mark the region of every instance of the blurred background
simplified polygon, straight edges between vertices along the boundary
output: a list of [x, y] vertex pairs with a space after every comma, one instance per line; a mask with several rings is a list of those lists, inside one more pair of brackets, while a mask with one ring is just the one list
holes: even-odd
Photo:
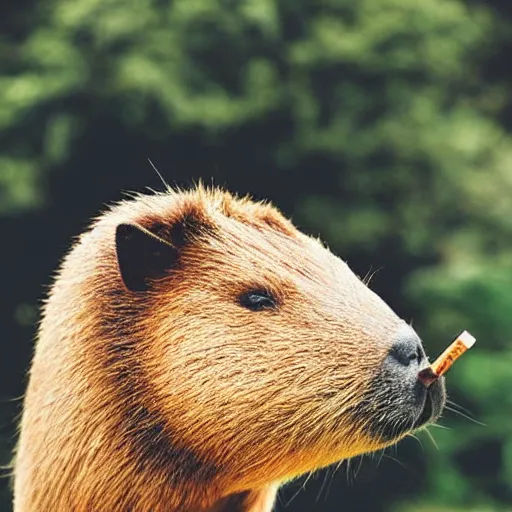
[[[0, 465], [9, 461], [37, 325], [39, 307], [56, 268], [71, 241], [107, 203], [122, 198], [124, 191], [163, 187], [146, 159], [151, 158], [169, 184], [187, 185], [197, 178], [275, 202], [303, 231], [320, 236], [362, 276], [376, 272], [370, 284], [402, 317], [412, 321], [433, 358], [462, 330], [467, 328], [479, 342], [447, 376], [451, 405], [438, 427], [377, 456], [358, 459], [289, 485], [281, 492], [277, 511], [487, 512], [512, 510], [512, 78], [512, 5], [509, 0], [84, 0], [19, 0], [2, 2], [0, 17], [0, 340]], [[0, 512], [11, 511], [8, 480], [0, 479]]]

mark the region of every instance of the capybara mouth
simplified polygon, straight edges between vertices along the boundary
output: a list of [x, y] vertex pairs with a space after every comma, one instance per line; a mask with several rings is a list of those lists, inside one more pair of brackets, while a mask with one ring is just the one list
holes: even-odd
[[416, 429], [428, 423], [431, 419], [433, 415], [433, 407], [432, 398], [428, 392], [425, 400], [425, 404], [422, 411], [418, 418], [414, 423], [412, 429]]
[[445, 396], [444, 383], [441, 379], [427, 390], [418, 385], [411, 393], [403, 393], [399, 390], [388, 390], [381, 394], [382, 398], [375, 399], [382, 402], [381, 406], [374, 407], [373, 419], [369, 419], [367, 431], [370, 436], [379, 442], [390, 443], [399, 439], [408, 433], [434, 422], [439, 418], [445, 403]]
[[435, 422], [440, 417], [445, 401], [445, 397], [444, 380], [439, 380], [434, 383], [427, 391], [425, 402], [422, 412], [414, 423], [412, 429], [415, 430], [427, 424]]

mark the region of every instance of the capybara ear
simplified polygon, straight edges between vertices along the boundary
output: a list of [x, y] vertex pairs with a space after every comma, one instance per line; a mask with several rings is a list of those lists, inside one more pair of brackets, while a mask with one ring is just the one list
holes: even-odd
[[121, 277], [125, 285], [130, 291], [139, 292], [147, 290], [151, 280], [163, 277], [167, 271], [171, 269], [178, 259], [179, 253], [178, 249], [168, 242], [146, 229], [134, 224], [119, 224], [116, 230], [116, 251]]

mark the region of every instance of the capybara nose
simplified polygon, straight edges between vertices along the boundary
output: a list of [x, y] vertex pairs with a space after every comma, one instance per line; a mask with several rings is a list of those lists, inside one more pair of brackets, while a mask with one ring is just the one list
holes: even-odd
[[391, 362], [407, 367], [412, 365], [417, 366], [422, 363], [425, 358], [425, 353], [420, 339], [413, 329], [408, 326], [401, 329], [396, 339], [390, 349], [388, 356]]

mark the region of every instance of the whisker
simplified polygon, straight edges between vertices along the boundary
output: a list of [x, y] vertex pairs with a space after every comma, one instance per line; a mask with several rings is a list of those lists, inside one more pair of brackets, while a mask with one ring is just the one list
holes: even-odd
[[431, 432], [426, 428], [425, 427], [424, 431], [426, 434], [430, 439], [433, 444], [438, 451], [439, 449], [439, 447], [436, 442]]
[[276, 493], [276, 500], [280, 506], [285, 506], [282, 496], [283, 486], [279, 486]]
[[421, 448], [422, 452], [425, 452], [424, 447], [420, 439], [415, 435], [409, 432], [408, 437], [410, 437], [417, 441]]
[[444, 425], [442, 425], [438, 423], [434, 423], [429, 426], [445, 430], [453, 430], [452, 428]]
[[359, 462], [355, 472], [354, 479], [357, 478], [358, 475], [362, 467], [363, 461], [363, 456], [360, 456], [359, 458]]
[[370, 282], [373, 278], [383, 267], [379, 267], [379, 268], [372, 272], [372, 267], [370, 267], [370, 268], [362, 280], [363, 283], [367, 286], [369, 286]]
[[327, 499], [329, 494], [336, 475], [336, 472], [339, 468], [341, 464], [341, 461], [334, 466], [331, 474], [331, 478], [326, 492], [326, 501]]
[[395, 462], [401, 466], [402, 468], [407, 469], [406, 465], [400, 461], [396, 458], [386, 454], [385, 456], [386, 458], [391, 460]]
[[165, 188], [165, 189], [169, 191], [171, 187], [169, 185], [164, 179], [163, 177], [154, 164], [151, 160], [152, 159], [148, 158], [148, 161], [153, 169], [154, 170], [161, 181]]
[[451, 400], [447, 399], [447, 404], [450, 405], [463, 412], [470, 416], [474, 417], [475, 415], [469, 410], [460, 405], [455, 402]]
[[24, 395], [19, 395], [21, 396], [18, 396], [10, 398], [6, 398], [2, 400], [0, 400], [0, 403], [4, 402], [5, 403], [14, 403], [23, 401], [24, 397]]
[[464, 418], [480, 426], [486, 427], [487, 425], [469, 416], [458, 410], [447, 405], [445, 407], [447, 410], [459, 415]]
[[386, 448], [382, 449], [378, 460], [377, 463], [377, 468], [379, 467], [385, 455]]
[[366, 283], [370, 281], [367, 281], [370, 274], [372, 270], [372, 266], [371, 265], [369, 269], [366, 273], [362, 279], [361, 279], [364, 284], [368, 284]]
[[348, 459], [347, 462], [347, 468], [346, 472], [347, 480], [347, 484], [350, 485], [350, 477], [351, 463], [352, 459]]
[[328, 473], [329, 469], [327, 468], [324, 472], [324, 476], [322, 484], [318, 492], [315, 502], [318, 503], [326, 483], [328, 477]]
[[301, 491], [305, 490], [305, 487], [312, 475], [312, 472], [311, 472], [307, 474], [307, 476], [304, 481], [297, 490], [288, 501], [285, 505], [284, 503], [284, 508], [287, 508], [291, 503], [298, 495]]

